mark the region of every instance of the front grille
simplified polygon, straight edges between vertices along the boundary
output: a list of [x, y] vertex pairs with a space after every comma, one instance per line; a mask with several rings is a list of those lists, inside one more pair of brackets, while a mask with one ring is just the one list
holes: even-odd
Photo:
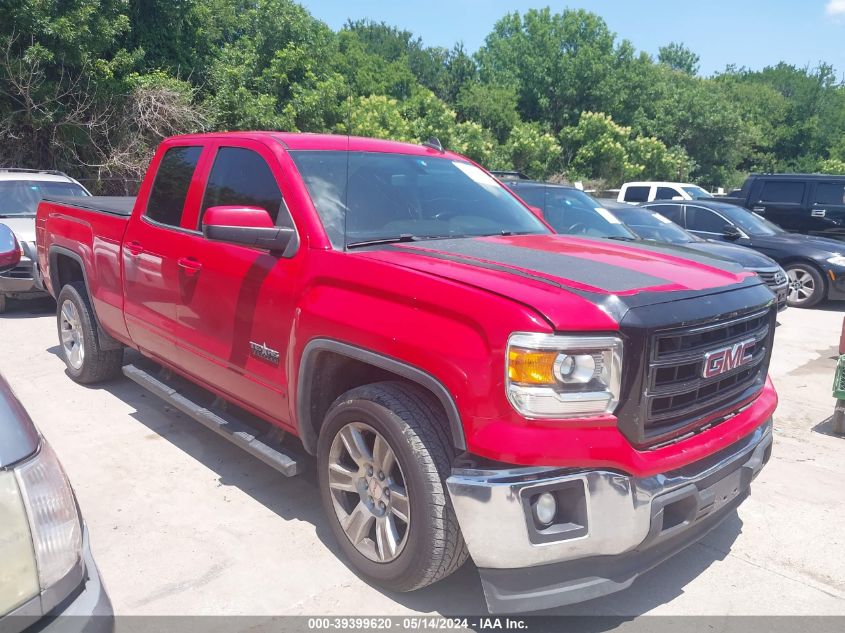
[[15, 279], [30, 279], [33, 277], [32, 270], [32, 262], [27, 260], [21, 260], [21, 262], [15, 267], [7, 271], [0, 273], [0, 277], [3, 277]]
[[780, 270], [765, 270], [761, 271], [759, 269], [756, 273], [763, 281], [768, 286], [777, 288], [786, 284], [788, 280], [785, 274]]
[[[763, 386], [771, 352], [774, 313], [772, 309], [764, 309], [704, 325], [659, 331], [652, 335], [648, 364], [645, 374], [643, 409], [644, 437], [649, 444], [662, 441], [668, 436], [689, 432], [712, 423], [713, 416], [745, 401]], [[713, 377], [705, 377], [705, 355], [728, 348], [734, 351], [734, 346], [747, 342], [747, 351], [743, 357], [746, 361]]]

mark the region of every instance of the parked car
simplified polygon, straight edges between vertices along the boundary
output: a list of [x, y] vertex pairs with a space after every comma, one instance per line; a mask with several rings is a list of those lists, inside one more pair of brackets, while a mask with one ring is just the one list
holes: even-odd
[[788, 304], [787, 297], [790, 286], [788, 276], [784, 268], [771, 258], [761, 253], [739, 245], [717, 240], [701, 238], [685, 230], [655, 210], [609, 200], [601, 200], [602, 206], [609, 211], [641, 239], [665, 243], [737, 262], [763, 279], [777, 298], [779, 310], [786, 309]]
[[747, 178], [740, 190], [732, 191], [729, 196], [718, 200], [745, 207], [790, 232], [827, 237], [832, 239], [845, 240], [845, 176], [810, 174], [754, 174]]
[[[39, 261], [48, 288], [57, 299], [60, 348], [70, 377], [85, 384], [125, 375], [284, 473], [297, 474], [303, 450], [316, 455], [322, 505], [340, 549], [360, 576], [396, 591], [412, 591], [450, 575], [471, 555], [479, 569], [488, 605], [494, 611], [537, 609], [593, 598], [625, 588], [641, 573], [710, 531], [742, 501], [770, 454], [776, 394], [767, 373], [777, 315], [772, 294], [762, 281], [732, 262], [702, 265], [630, 243], [556, 235], [511, 192], [470, 160], [441, 148], [343, 136], [247, 132], [181, 136], [161, 143], [135, 200], [41, 201], [37, 215]], [[124, 345], [146, 357], [122, 367]], [[302, 444], [277, 442], [280, 430]], [[238, 405], [222, 409], [215, 398]]]
[[71, 485], [52, 448], [38, 432], [21, 404], [13, 394], [7, 382], [0, 375], [0, 629], [5, 633], [17, 633], [26, 629], [49, 633], [104, 632], [114, 630], [113, 610], [91, 553], [87, 530], [81, 517]]
[[21, 248], [13, 232], [5, 224], [0, 224], [0, 272], [5, 272], [17, 266], [21, 258]]
[[18, 265], [12, 269], [0, 274], [0, 314], [5, 310], [7, 298], [26, 299], [46, 296], [35, 265], [35, 215], [38, 202], [45, 196], [90, 196], [89, 192], [79, 183], [62, 172], [7, 168], [0, 168], [0, 222], [7, 225], [15, 234], [22, 249], [22, 256]]
[[700, 254], [736, 262], [763, 279], [777, 298], [779, 311], [787, 307], [788, 278], [785, 272], [776, 262], [765, 256], [744, 247], [696, 237], [656, 212], [641, 207], [609, 200], [598, 200], [575, 188], [558, 184], [521, 180], [506, 183], [508, 187], [539, 212], [546, 221], [559, 233], [626, 240], [637, 240], [664, 245], [666, 252], [673, 252], [678, 256], [700, 260]]
[[776, 261], [786, 270], [789, 280], [788, 305], [794, 307], [812, 307], [824, 299], [845, 300], [845, 243], [830, 239], [789, 233], [758, 215], [738, 206], [719, 201], [711, 200], [685, 204], [669, 203], [652, 203], [645, 206], [656, 211], [700, 237], [728, 242], [753, 249], [766, 255]]
[[657, 200], [692, 200], [712, 198], [712, 194], [695, 184], [671, 182], [629, 182], [622, 185], [617, 198], [617, 202], [642, 203]]

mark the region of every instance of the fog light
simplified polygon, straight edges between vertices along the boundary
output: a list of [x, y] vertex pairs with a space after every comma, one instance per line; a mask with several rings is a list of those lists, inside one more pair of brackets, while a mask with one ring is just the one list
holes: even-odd
[[546, 527], [550, 525], [553, 521], [557, 512], [557, 504], [554, 495], [550, 493], [542, 493], [537, 498], [533, 506], [533, 511], [535, 519], [541, 526]]

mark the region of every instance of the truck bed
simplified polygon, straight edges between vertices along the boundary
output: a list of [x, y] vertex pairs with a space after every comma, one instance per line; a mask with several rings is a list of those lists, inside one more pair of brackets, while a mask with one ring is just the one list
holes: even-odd
[[127, 217], [131, 215], [136, 198], [132, 196], [92, 196], [88, 197], [70, 196], [48, 196], [43, 200], [67, 206], [71, 206], [87, 210], [100, 212]]

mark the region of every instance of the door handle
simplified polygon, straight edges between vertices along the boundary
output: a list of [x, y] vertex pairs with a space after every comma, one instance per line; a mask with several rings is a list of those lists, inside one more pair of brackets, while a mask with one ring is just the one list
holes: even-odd
[[135, 241], [131, 241], [125, 244], [125, 249], [129, 252], [132, 257], [137, 257], [142, 254], [144, 250], [143, 245], [139, 242]]
[[818, 218], [822, 218], [826, 217], [826, 209], [813, 209], [811, 212], [811, 216], [814, 217]]
[[765, 213], [766, 209], [766, 207], [762, 206], [754, 206], [752, 210], [757, 213]]
[[202, 270], [202, 263], [192, 257], [182, 257], [177, 260], [178, 266], [189, 276], [195, 276]]

